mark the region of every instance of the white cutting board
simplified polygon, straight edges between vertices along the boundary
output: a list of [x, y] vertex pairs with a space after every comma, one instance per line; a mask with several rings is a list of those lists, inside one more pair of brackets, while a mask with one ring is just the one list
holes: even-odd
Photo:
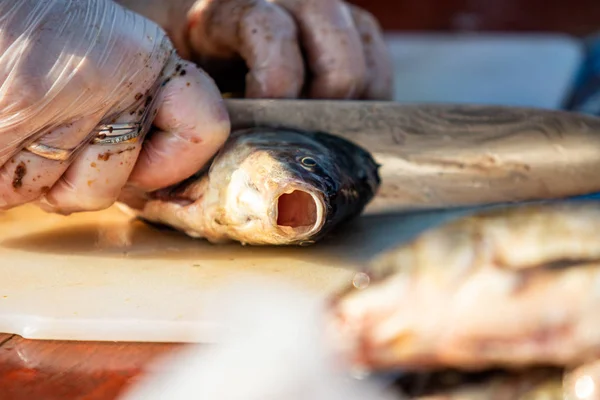
[[344, 229], [344, 233], [316, 246], [297, 248], [269, 248], [245, 247], [237, 244], [216, 246], [170, 231], [156, 230], [140, 222], [134, 222], [115, 208], [103, 212], [82, 214], [65, 217], [47, 214], [30, 205], [6, 212], [0, 212], [0, 332], [19, 334], [26, 338], [120, 341], [213, 341], [216, 326], [202, 315], [210, 305], [203, 300], [207, 292], [248, 273], [290, 280], [323, 295], [350, 283], [355, 274], [354, 266], [359, 265], [383, 250], [412, 237], [421, 230], [454, 215], [447, 213], [430, 213], [387, 216], [365, 215]]

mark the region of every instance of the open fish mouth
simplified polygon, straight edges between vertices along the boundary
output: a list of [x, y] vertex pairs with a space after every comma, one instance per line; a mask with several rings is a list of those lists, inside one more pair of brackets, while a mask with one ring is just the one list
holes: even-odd
[[324, 224], [326, 209], [322, 194], [302, 187], [290, 187], [276, 194], [274, 201], [273, 223], [283, 235], [291, 239], [302, 240], [307, 239], [319, 232]]

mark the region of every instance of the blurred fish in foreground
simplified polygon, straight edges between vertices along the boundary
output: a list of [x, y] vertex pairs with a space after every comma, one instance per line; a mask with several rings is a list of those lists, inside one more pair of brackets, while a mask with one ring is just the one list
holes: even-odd
[[350, 285], [333, 303], [341, 337], [339, 342], [348, 342], [357, 364], [368, 370], [457, 368], [468, 370], [497, 367], [515, 369], [537, 365], [552, 366], [577, 366], [598, 358], [600, 354], [600, 320], [598, 312], [600, 301], [600, 202], [579, 201], [497, 207], [446, 223], [424, 233], [410, 243], [402, 245], [377, 258], [365, 270], [370, 282], [366, 290], [356, 290]]

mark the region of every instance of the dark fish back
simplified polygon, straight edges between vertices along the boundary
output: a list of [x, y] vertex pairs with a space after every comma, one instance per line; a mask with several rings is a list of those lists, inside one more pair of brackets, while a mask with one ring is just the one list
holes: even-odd
[[[313, 240], [318, 240], [329, 233], [335, 228], [359, 216], [367, 205], [375, 196], [381, 181], [379, 174], [379, 166], [370, 153], [355, 143], [334, 135], [319, 131], [309, 133], [314, 139], [328, 149], [331, 159], [331, 164], [337, 169], [336, 174], [330, 174], [331, 184], [331, 190], [327, 192], [328, 202], [327, 219], [323, 228]], [[322, 175], [328, 176], [325, 170]]]

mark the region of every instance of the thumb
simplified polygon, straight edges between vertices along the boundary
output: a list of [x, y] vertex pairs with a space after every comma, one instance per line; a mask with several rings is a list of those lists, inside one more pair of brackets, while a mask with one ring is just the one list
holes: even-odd
[[209, 76], [193, 64], [175, 57], [166, 68], [166, 80], [160, 95], [160, 104], [154, 122], [155, 129], [145, 143], [129, 180], [130, 184], [146, 191], [151, 191], [177, 183], [191, 176], [204, 166], [220, 148], [226, 140], [230, 131], [229, 116], [219, 91]]

